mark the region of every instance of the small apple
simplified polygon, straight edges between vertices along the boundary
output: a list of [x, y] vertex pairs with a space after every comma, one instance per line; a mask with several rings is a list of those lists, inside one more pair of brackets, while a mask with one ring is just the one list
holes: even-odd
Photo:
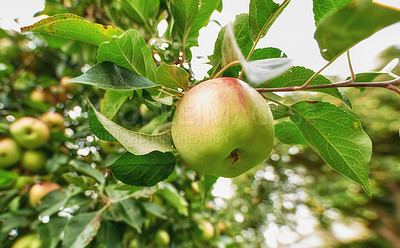
[[200, 192], [200, 190], [198, 182], [194, 181], [192, 182], [191, 183], [191, 187], [194, 193], [199, 194]]
[[215, 230], [212, 224], [208, 221], [203, 220], [203, 221], [200, 222], [199, 227], [200, 230], [202, 234], [201, 237], [204, 240], [210, 240], [214, 237], [215, 231]]
[[224, 233], [226, 230], [227, 229], [226, 224], [221, 221], [220, 220], [217, 224], [218, 230], [219, 228], [220, 233]]
[[170, 243], [170, 236], [168, 232], [164, 230], [160, 230], [156, 233], [155, 242], [158, 248], [159, 247], [165, 247], [169, 245]]
[[46, 112], [40, 116], [40, 120], [42, 121], [49, 127], [50, 131], [57, 132], [64, 132], [66, 125], [65, 127], [65, 122], [64, 117], [60, 114], [56, 112]]
[[44, 168], [47, 160], [46, 155], [41, 151], [31, 150], [27, 150], [23, 153], [22, 157], [21, 162], [22, 169], [23, 168], [30, 171], [35, 172], [39, 171]]
[[67, 80], [69, 80], [73, 78], [74, 77], [67, 76], [65, 76], [60, 79], [60, 85], [68, 92], [72, 94], [76, 94], [80, 93], [80, 92], [82, 88], [80, 84], [71, 82], [67, 82]]
[[9, 129], [11, 134], [18, 143], [22, 146], [26, 148], [32, 149], [37, 148], [43, 146], [47, 142], [50, 137], [50, 133], [49, 129], [46, 124], [39, 120], [35, 118], [31, 117], [22, 117], [10, 125]]
[[44, 103], [47, 102], [48, 98], [48, 96], [46, 92], [42, 90], [38, 89], [33, 90], [30, 94], [30, 99], [33, 101]]
[[22, 152], [19, 146], [16, 141], [10, 138], [2, 138], [4, 139], [0, 139], [0, 169], [10, 167], [14, 165], [21, 159], [22, 153]]
[[41, 202], [41, 199], [47, 194], [55, 190], [61, 189], [61, 188], [57, 183], [47, 182], [42, 182], [44, 183], [39, 183], [35, 184], [30, 188], [29, 195], [29, 202], [32, 207], [36, 207], [39, 203], [40, 206]]
[[172, 138], [175, 146], [182, 158], [190, 168], [201, 173], [231, 178], [240, 175], [266, 159], [271, 152], [274, 140], [274, 121], [268, 105], [262, 96], [253, 88], [247, 84], [235, 78], [216, 78], [197, 85], [187, 92], [178, 105], [171, 125]]
[[22, 189], [28, 186], [34, 182], [32, 177], [28, 176], [19, 176], [16, 181], [14, 185], [14, 188], [18, 189]]
[[54, 85], [50, 87], [50, 91], [54, 99], [59, 102], [64, 103], [68, 100], [67, 94], [65, 88], [59, 85]]
[[13, 244], [11, 248], [39, 248], [42, 246], [42, 242], [37, 234], [29, 234], [20, 238]]
[[152, 110], [149, 109], [146, 105], [142, 103], [141, 105], [140, 103], [139, 109], [139, 113], [142, 118], [148, 119], [152, 118], [155, 114]]

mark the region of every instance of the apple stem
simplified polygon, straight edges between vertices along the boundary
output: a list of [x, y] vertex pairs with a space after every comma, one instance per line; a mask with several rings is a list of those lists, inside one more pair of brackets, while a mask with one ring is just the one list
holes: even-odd
[[236, 149], [234, 149], [229, 156], [229, 158], [233, 160], [232, 163], [233, 164], [239, 159], [238, 150]]

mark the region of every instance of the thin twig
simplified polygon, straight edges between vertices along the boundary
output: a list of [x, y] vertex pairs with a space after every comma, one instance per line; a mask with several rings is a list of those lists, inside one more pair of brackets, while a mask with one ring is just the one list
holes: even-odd
[[240, 65], [240, 62], [236, 60], [234, 61], [233, 61], [228, 64], [223, 68], [215, 75], [214, 74], [213, 78], [217, 78], [217, 77], [221, 76], [224, 71], [233, 66]]
[[344, 82], [330, 84], [318, 85], [312, 85], [301, 88], [296, 86], [289, 87], [275, 88], [261, 88], [255, 89], [259, 92], [284, 92], [297, 91], [306, 90], [323, 89], [330, 88], [351, 87], [376, 87], [387, 88], [393, 91], [394, 91], [400, 95], [400, 90], [394, 86], [400, 86], [400, 78], [399, 78], [388, 81], [380, 82], [367, 82], [351, 83], [351, 84]]
[[297, 90], [301, 90], [307, 87], [312, 80], [314, 79], [325, 69], [332, 63], [333, 63], [334, 59], [330, 61], [326, 64], [326, 65], [321, 68], [321, 69], [314, 73], [314, 75], [305, 82], [302, 86], [298, 87], [296, 85]]

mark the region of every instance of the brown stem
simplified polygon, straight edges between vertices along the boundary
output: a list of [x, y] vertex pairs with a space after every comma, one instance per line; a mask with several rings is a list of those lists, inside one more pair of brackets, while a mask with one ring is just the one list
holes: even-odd
[[240, 65], [240, 62], [238, 61], [232, 61], [223, 68], [215, 75], [211, 78], [216, 78], [220, 76], [221, 76], [224, 71], [233, 66]]
[[353, 83], [349, 83], [350, 80], [344, 81], [344, 82], [328, 84], [320, 85], [313, 85], [307, 86], [303, 88], [300, 88], [296, 86], [289, 87], [275, 88], [261, 88], [255, 89], [259, 92], [286, 92], [303, 90], [307, 90], [324, 89], [329, 88], [352, 87], [376, 87], [387, 88], [394, 91], [400, 95], [400, 91], [399, 89], [394, 86], [396, 86], [400, 85], [400, 78], [398, 78], [393, 80], [381, 82], [365, 82]]

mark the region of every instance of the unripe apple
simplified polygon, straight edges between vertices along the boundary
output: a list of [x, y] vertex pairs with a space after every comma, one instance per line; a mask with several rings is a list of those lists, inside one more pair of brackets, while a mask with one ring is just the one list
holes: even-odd
[[67, 76], [65, 76], [60, 79], [60, 85], [68, 92], [74, 94], [78, 94], [80, 92], [82, 88], [80, 84], [75, 83], [71, 82], [67, 82], [67, 80], [69, 80], [73, 78], [74, 77]]
[[44, 103], [48, 100], [48, 96], [46, 92], [42, 90], [36, 89], [34, 90], [30, 93], [30, 99], [33, 101]]
[[4, 138], [0, 140], [0, 169], [10, 167], [14, 165], [21, 159], [22, 153], [22, 152], [19, 146], [16, 141], [10, 138]]
[[183, 159], [189, 167], [201, 173], [231, 178], [240, 175], [261, 162], [267, 158], [272, 149], [274, 138], [274, 130], [272, 114], [267, 103], [257, 91], [246, 83], [234, 78], [218, 78], [203, 82], [187, 92], [178, 105], [172, 123], [171, 131], [174, 144]]
[[64, 117], [60, 114], [56, 112], [46, 112], [40, 116], [40, 120], [42, 121], [49, 127], [50, 131], [63, 132], [64, 132], [65, 128], [65, 122]]
[[169, 245], [170, 241], [170, 236], [168, 232], [164, 230], [159, 230], [156, 235], [155, 240], [155, 244], [156, 242], [157, 247], [165, 247]]
[[30, 188], [29, 195], [29, 202], [32, 207], [36, 207], [39, 204], [41, 204], [41, 199], [47, 194], [53, 191], [62, 188], [56, 183], [48, 182], [44, 182], [42, 183], [35, 184]]
[[13, 244], [11, 248], [39, 248], [42, 246], [42, 242], [37, 234], [29, 234], [20, 238]]
[[35, 118], [31, 117], [22, 117], [10, 125], [9, 129], [11, 134], [18, 143], [22, 146], [26, 148], [32, 149], [40, 147], [46, 143], [50, 137], [50, 133], [49, 129], [46, 124], [39, 120]]
[[214, 237], [215, 231], [215, 230], [212, 224], [208, 221], [203, 220], [203, 221], [200, 222], [199, 227], [199, 228], [202, 233], [201, 238], [204, 240], [210, 240]]
[[46, 155], [41, 151], [31, 150], [27, 150], [23, 153], [22, 157], [21, 162], [22, 169], [23, 168], [30, 171], [35, 172], [39, 171], [44, 168], [47, 160]]
[[33, 178], [29, 176], [19, 176], [16, 181], [14, 185], [14, 188], [18, 189], [22, 189], [28, 186], [33, 183]]
[[57, 102], [65, 103], [68, 99], [67, 94], [65, 88], [59, 85], [54, 85], [50, 87], [50, 91], [52, 95], [56, 102], [59, 101]]

